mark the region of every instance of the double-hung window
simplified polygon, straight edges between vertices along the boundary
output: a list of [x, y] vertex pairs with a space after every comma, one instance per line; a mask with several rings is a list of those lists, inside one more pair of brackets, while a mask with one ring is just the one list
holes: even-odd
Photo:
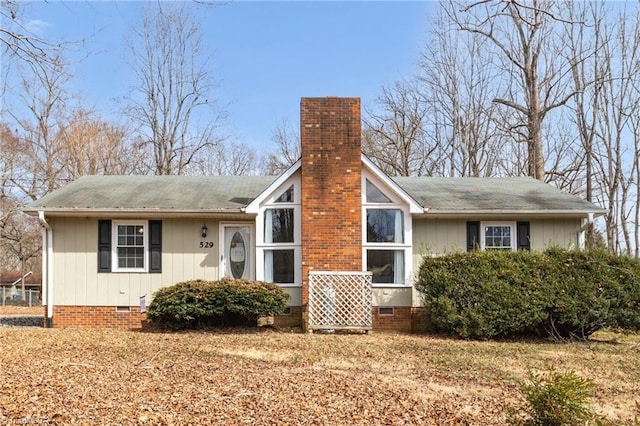
[[124, 220], [114, 221], [106, 219], [98, 220], [98, 255], [97, 264], [99, 273], [118, 272], [141, 272], [158, 273], [162, 272], [162, 220]]
[[516, 222], [506, 221], [502, 222], [490, 221], [481, 222], [479, 221], [469, 221], [467, 224], [467, 251], [480, 250], [531, 250], [531, 225], [529, 221], [520, 221]]
[[373, 284], [405, 284], [407, 269], [407, 261], [410, 255], [406, 253], [410, 247], [407, 241], [406, 216], [406, 211], [400, 204], [393, 201], [368, 179], [365, 179], [365, 193], [364, 214], [366, 230], [363, 243], [364, 259], [368, 271], [373, 272]]
[[483, 250], [515, 250], [515, 235], [514, 224], [510, 223], [483, 223], [482, 229], [481, 246]]
[[141, 222], [139, 223], [116, 223], [114, 227], [114, 260], [115, 262], [114, 269], [119, 270], [146, 271], [145, 257], [146, 249], [146, 223]]
[[282, 285], [298, 285], [301, 281], [301, 247], [300, 202], [298, 180], [286, 182], [282, 188], [275, 192], [275, 196], [262, 205], [261, 213], [258, 218], [259, 230], [261, 237], [258, 242], [258, 270], [258, 278], [268, 282], [272, 282]]

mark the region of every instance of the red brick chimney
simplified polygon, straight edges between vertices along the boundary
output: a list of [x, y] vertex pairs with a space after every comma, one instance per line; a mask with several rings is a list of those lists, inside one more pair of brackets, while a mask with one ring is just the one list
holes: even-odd
[[308, 271], [362, 271], [361, 144], [361, 118], [359, 98], [301, 98], [301, 165], [302, 251], [302, 277], [303, 281], [302, 300], [305, 322], [308, 302]]

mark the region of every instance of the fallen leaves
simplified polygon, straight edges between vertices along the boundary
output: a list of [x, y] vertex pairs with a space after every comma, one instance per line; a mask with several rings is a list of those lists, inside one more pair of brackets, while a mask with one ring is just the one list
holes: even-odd
[[[271, 332], [239, 333], [151, 333], [99, 330], [0, 328], [0, 423], [81, 424], [151, 424], [155, 425], [222, 424], [279, 425], [370, 424], [504, 424], [507, 407], [522, 405], [515, 379], [525, 376], [529, 368], [543, 368], [547, 360], [560, 361], [551, 354], [557, 347], [551, 344], [464, 342], [423, 336], [367, 335], [315, 335]], [[597, 404], [612, 409], [612, 414], [624, 418], [633, 417], [633, 400], [640, 391], [640, 357], [622, 347], [609, 345], [594, 351], [583, 345], [562, 345], [563, 356], [560, 368], [577, 364], [595, 378], [599, 388]], [[615, 377], [616, 391], [607, 387], [607, 377]]]

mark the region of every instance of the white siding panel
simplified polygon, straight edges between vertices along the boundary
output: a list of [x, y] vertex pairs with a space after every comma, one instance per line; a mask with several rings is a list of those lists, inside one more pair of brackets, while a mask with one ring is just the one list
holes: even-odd
[[401, 288], [373, 288], [372, 306], [402, 307], [412, 306], [412, 296], [414, 291], [412, 287], [405, 287]]
[[[51, 218], [54, 236], [54, 303], [60, 305], [109, 306], [127, 305], [134, 306], [139, 304], [140, 296], [146, 295], [147, 305], [152, 299], [153, 293], [163, 287], [187, 280], [198, 279], [216, 280], [218, 276], [218, 261], [219, 257], [218, 238], [218, 225], [216, 221], [199, 219], [163, 219], [162, 273], [97, 273], [97, 251], [98, 219], [90, 218]], [[205, 222], [208, 228], [208, 236], [204, 240], [201, 236], [201, 228]], [[200, 241], [212, 241], [215, 245], [211, 248], [200, 247]]]
[[[466, 250], [466, 219], [454, 219], [428, 218], [426, 219], [414, 219], [413, 224], [413, 247], [414, 275], [416, 278], [424, 255], [433, 256], [453, 252]], [[578, 233], [582, 223], [580, 218], [553, 218], [545, 219], [530, 219], [530, 230], [531, 246], [533, 250], [542, 250], [554, 246], [571, 249], [578, 247]], [[419, 294], [416, 290], [413, 296], [413, 302], [414, 306], [420, 305]], [[503, 220], [513, 222], [527, 219], [516, 219], [511, 217]], [[490, 220], [502, 220], [493, 218]]]
[[281, 288], [288, 294], [289, 294], [289, 298], [287, 304], [287, 306], [301, 306], [302, 304], [302, 288], [300, 287], [285, 287]]

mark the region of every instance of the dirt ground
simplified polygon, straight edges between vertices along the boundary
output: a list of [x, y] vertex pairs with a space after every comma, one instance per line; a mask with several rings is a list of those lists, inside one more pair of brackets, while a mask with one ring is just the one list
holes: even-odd
[[637, 341], [615, 336], [605, 343], [471, 342], [436, 337], [383, 334], [359, 335], [322, 335], [263, 330], [229, 330], [222, 332], [159, 333], [89, 329], [13, 328], [0, 328], [0, 424], [205, 424], [298, 425], [505, 424], [509, 407], [521, 410], [526, 406], [518, 385], [530, 371], [569, 370], [594, 380], [596, 391], [591, 403], [594, 410], [619, 424], [631, 423], [633, 416], [640, 416], [640, 348]]

